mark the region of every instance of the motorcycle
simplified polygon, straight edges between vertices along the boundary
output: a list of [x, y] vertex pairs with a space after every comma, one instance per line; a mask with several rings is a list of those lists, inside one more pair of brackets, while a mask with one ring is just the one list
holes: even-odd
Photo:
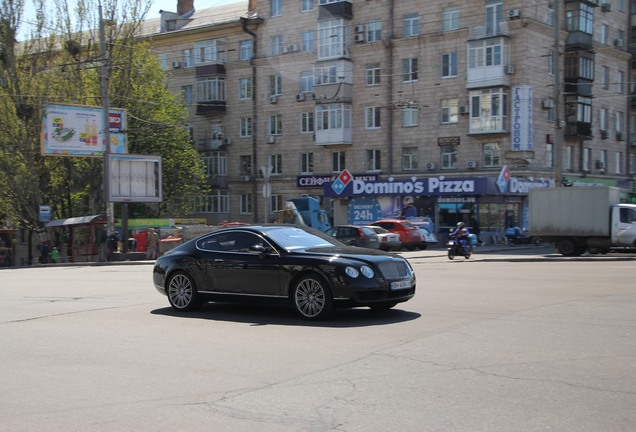
[[509, 246], [522, 245], [526, 245], [530, 244], [539, 245], [540, 242], [529, 235], [527, 228], [522, 229], [518, 227], [511, 227], [506, 229], [505, 234], [506, 239]]
[[467, 241], [463, 240], [457, 240], [454, 236], [450, 236], [447, 242], [448, 252], [448, 259], [453, 260], [457, 256], [463, 256], [467, 259], [469, 259], [471, 255], [471, 247]]

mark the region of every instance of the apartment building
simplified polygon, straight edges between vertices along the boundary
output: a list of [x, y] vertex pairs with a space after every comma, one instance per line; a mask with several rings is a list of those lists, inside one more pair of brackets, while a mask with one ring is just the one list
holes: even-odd
[[194, 205], [193, 214], [214, 223], [222, 221], [268, 222], [288, 199], [306, 195], [315, 196], [338, 223], [366, 224], [381, 217], [400, 216], [410, 203], [418, 215], [432, 217], [440, 231], [461, 221], [480, 224], [482, 231], [497, 233], [512, 225], [526, 225], [528, 188], [605, 183], [631, 192], [636, 168], [636, 114], [631, 105], [631, 14], [626, 0], [533, 1], [483, 0], [453, 1], [335, 0], [254, 0], [197, 10], [191, 0], [176, 0], [177, 12], [163, 12], [161, 19], [148, 21], [144, 31], [170, 76], [170, 89], [182, 93], [189, 108], [193, 142], [207, 165], [213, 192]]

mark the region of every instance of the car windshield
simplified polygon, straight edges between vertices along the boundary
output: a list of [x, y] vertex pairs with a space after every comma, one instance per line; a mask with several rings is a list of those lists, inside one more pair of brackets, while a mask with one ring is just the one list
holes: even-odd
[[302, 229], [289, 227], [287, 228], [276, 229], [268, 231], [268, 236], [282, 247], [289, 250], [296, 249], [301, 249], [323, 247], [331, 247], [342, 246], [341, 243], [333, 239], [318, 231], [314, 232], [309, 232]]

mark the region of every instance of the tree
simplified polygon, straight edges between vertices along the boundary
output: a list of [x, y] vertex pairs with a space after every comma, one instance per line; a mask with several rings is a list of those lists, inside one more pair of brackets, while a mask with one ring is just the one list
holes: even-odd
[[54, 12], [47, 11], [43, 0], [36, 1], [36, 22], [30, 29], [28, 40], [16, 42], [24, 6], [24, 0], [0, 0], [0, 183], [0, 212], [27, 229], [37, 231], [43, 228], [38, 219], [39, 205], [51, 205], [55, 219], [106, 212], [103, 190], [102, 158], [44, 157], [40, 155], [40, 134], [43, 104], [70, 104], [100, 106], [100, 70], [103, 62], [107, 61], [110, 106], [125, 109], [128, 115], [128, 132], [129, 154], [162, 155], [163, 175], [163, 201], [160, 206], [134, 205], [129, 209], [131, 217], [162, 214], [177, 215], [189, 212], [192, 199], [207, 189], [203, 167], [184, 130], [187, 114], [182, 100], [166, 91], [166, 79], [159, 63], [139, 36], [141, 25], [150, 4], [149, 0], [104, 0], [102, 9], [106, 33], [107, 57], [103, 58], [99, 49], [99, 10], [95, 0], [79, 0], [72, 10], [66, 0], [54, 0]]

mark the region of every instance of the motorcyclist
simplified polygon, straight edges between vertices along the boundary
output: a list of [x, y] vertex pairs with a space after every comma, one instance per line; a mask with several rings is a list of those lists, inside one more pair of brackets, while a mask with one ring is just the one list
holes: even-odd
[[467, 227], [466, 227], [464, 222], [458, 222], [455, 230], [451, 233], [451, 237], [455, 238], [460, 246], [461, 246], [466, 253], [468, 251], [469, 237], [469, 232]]

